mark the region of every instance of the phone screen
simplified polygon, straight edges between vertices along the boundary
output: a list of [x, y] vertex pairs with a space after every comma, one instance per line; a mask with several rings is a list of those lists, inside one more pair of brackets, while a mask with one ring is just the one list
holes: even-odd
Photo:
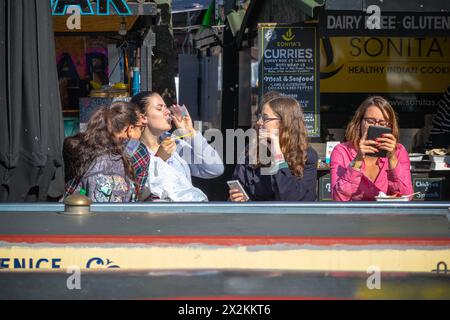
[[[369, 126], [367, 136], [367, 140], [374, 140], [377, 138], [381, 137], [382, 134], [391, 133], [392, 129], [387, 127], [375, 126]], [[379, 150], [378, 152], [370, 154], [367, 154], [367, 156], [374, 157], [386, 157], [387, 155], [387, 151], [385, 150]]]

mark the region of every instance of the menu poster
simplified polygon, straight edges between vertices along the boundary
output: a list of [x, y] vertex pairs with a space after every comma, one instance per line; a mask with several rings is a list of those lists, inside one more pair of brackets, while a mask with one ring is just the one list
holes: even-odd
[[414, 177], [413, 175], [412, 179], [414, 190], [414, 192], [422, 192], [419, 194], [415, 195], [413, 200], [422, 200], [429, 201], [433, 200], [437, 201], [441, 200], [442, 201], [445, 197], [443, 192], [444, 190], [444, 185], [446, 182], [446, 177], [427, 178], [429, 177]]
[[310, 137], [320, 137], [320, 128], [319, 113], [320, 107], [319, 100], [320, 94], [319, 85], [320, 81], [318, 56], [319, 54], [319, 42], [317, 28], [312, 26], [283, 26], [271, 24], [258, 24], [259, 62], [259, 72], [260, 96], [270, 91], [276, 91], [296, 99], [304, 109], [305, 121], [308, 131]]

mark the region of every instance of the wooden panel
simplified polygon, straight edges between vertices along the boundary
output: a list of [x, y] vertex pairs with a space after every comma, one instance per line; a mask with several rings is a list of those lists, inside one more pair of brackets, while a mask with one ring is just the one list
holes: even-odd
[[[67, 20], [69, 16], [53, 16], [54, 32], [68, 32], [72, 33], [87, 32], [118, 32], [120, 25], [122, 21], [123, 17], [117, 16], [102, 16], [102, 17], [94, 15], [95, 16], [81, 16], [81, 30], [69, 30], [66, 25]], [[125, 17], [126, 24], [127, 30], [131, 29], [137, 20], [139, 16], [132, 16], [130, 17]]]

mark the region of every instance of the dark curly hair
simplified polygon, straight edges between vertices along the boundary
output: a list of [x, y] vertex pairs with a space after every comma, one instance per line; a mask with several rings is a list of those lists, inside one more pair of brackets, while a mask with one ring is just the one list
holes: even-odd
[[103, 106], [96, 111], [91, 117], [86, 127], [86, 131], [73, 137], [67, 138], [64, 144], [64, 156], [66, 169], [65, 180], [75, 179], [80, 180], [92, 164], [99, 156], [110, 155], [120, 156], [123, 162], [126, 175], [133, 181], [138, 194], [139, 190], [135, 182], [135, 173], [128, 157], [125, 153], [123, 142], [115, 136], [129, 125], [137, 125], [140, 117], [137, 106], [127, 102], [115, 102], [108, 106]]

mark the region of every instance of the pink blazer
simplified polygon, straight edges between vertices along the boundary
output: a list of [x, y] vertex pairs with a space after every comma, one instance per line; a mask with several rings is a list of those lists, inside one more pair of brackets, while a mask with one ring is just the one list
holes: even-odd
[[331, 190], [332, 198], [336, 201], [373, 201], [375, 196], [381, 191], [388, 195], [391, 195], [397, 192], [403, 195], [413, 194], [413, 189], [410, 170], [410, 162], [408, 154], [404, 146], [397, 143], [396, 155], [398, 159], [398, 165], [392, 170], [389, 169], [389, 162], [387, 158], [379, 158], [378, 164], [380, 168], [380, 173], [374, 182], [364, 175], [366, 165], [363, 164], [360, 171], [353, 169], [350, 165], [351, 161], [355, 158], [357, 151], [353, 148], [349, 142], [338, 144], [334, 149], [331, 156]]

